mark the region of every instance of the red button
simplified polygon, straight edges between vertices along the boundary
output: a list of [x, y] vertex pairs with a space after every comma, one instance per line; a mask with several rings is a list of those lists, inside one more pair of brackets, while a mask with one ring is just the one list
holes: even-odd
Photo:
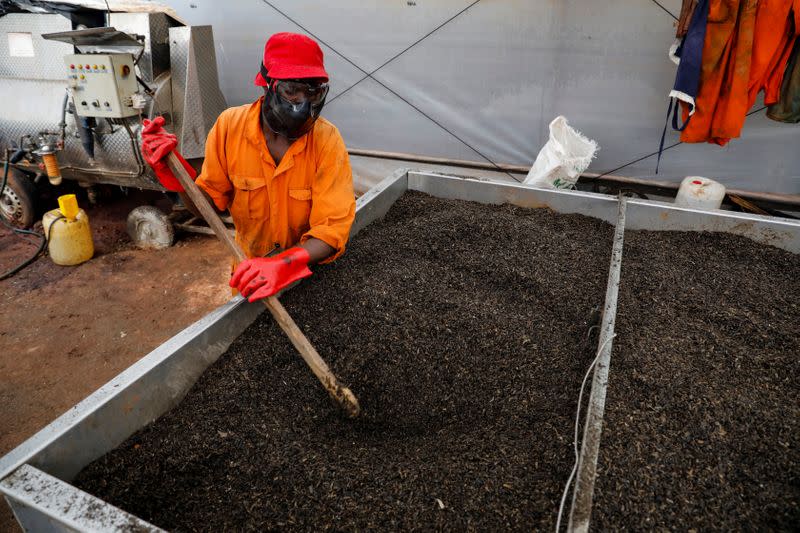
[[73, 64], [71, 64], [70, 67], [70, 69], [74, 70], [75, 69], [75, 65]]
[[690, 183], [698, 185], [702, 184], [702, 181], [698, 180], [694, 180]]
[[90, 65], [86, 64], [88, 65], [85, 65], [85, 67], [87, 70], [90, 69]]

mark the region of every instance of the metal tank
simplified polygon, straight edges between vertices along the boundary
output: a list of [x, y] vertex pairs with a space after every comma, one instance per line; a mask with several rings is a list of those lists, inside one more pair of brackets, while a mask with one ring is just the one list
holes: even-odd
[[[31, 226], [37, 212], [35, 188], [46, 180], [58, 185], [61, 179], [74, 180], [84, 186], [107, 184], [160, 191], [164, 190], [140, 154], [142, 120], [160, 115], [167, 119], [167, 129], [178, 136], [178, 150], [189, 160], [203, 158], [205, 140], [218, 115], [227, 107], [219, 87], [212, 26], [187, 26], [164, 12], [111, 13], [74, 5], [32, 7], [26, 2], [9, 2], [0, 7], [0, 41], [8, 42], [9, 46], [0, 46], [0, 155], [11, 164], [11, 174], [0, 199], [3, 215], [20, 226]], [[82, 84], [106, 73], [105, 64], [96, 65], [100, 57], [129, 58], [134, 64], [126, 82], [132, 94], [119, 94], [128, 106], [122, 111], [103, 113], [115, 106], [101, 96], [91, 103], [81, 98]], [[97, 59], [80, 65], [81, 70], [69, 69], [72, 56]], [[121, 75], [105, 76], [111, 84]]]

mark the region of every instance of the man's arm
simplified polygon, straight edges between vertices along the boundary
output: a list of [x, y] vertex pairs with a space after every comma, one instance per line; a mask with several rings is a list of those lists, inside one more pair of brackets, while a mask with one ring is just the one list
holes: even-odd
[[227, 114], [223, 112], [209, 132], [205, 146], [205, 156], [200, 174], [196, 179], [196, 183], [206, 199], [212, 203], [218, 211], [224, 212], [228, 207], [233, 195], [233, 186], [228, 176], [228, 168], [225, 144], [227, 132]]
[[324, 260], [333, 255], [336, 251], [336, 249], [320, 239], [314, 238], [309, 238], [302, 244], [297, 245], [308, 252], [310, 258], [309, 260], [309, 264], [316, 264]]

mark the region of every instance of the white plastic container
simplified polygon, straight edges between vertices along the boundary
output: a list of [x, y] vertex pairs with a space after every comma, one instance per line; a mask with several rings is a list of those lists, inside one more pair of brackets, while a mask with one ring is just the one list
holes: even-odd
[[724, 198], [726, 190], [725, 186], [711, 179], [697, 176], [690, 176], [683, 179], [674, 202], [677, 206], [705, 209], [719, 209]]

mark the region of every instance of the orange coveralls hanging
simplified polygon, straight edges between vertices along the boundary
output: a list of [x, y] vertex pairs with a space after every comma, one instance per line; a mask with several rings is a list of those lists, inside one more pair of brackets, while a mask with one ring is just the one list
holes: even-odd
[[[696, 111], [680, 136], [683, 142], [708, 142], [724, 145], [732, 138], [739, 137], [746, 115], [761, 90], [765, 90], [765, 104], [771, 104], [778, 100], [782, 78], [794, 42], [797, 38], [800, 18], [800, 0], [711, 0], [703, 50], [699, 91], [696, 98]], [[683, 103], [684, 121], [688, 116], [688, 106]]]

